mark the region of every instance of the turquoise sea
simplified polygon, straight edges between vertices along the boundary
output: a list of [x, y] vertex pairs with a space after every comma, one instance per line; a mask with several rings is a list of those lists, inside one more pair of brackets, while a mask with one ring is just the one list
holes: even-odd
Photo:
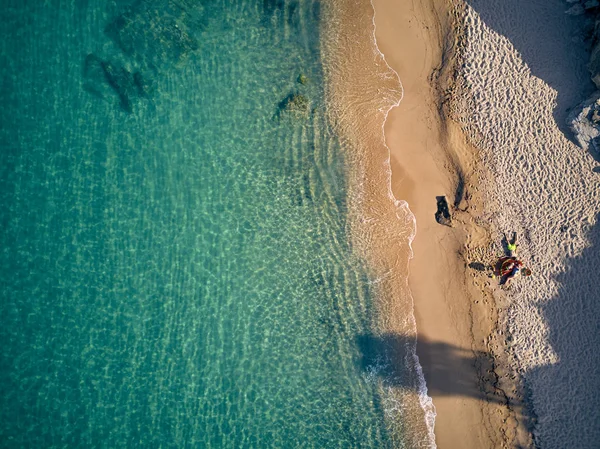
[[377, 384], [361, 364], [360, 338], [372, 332], [374, 298], [367, 267], [348, 244], [347, 166], [341, 146], [326, 117], [320, 35], [323, 14], [318, 0], [166, 0], [110, 1], [8, 0], [3, 9], [1, 49], [0, 170], [1, 269], [0, 448], [379, 448], [403, 446], [388, 424]]

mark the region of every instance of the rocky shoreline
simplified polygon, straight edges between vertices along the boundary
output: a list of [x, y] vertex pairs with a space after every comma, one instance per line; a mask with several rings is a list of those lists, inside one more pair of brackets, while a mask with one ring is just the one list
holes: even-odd
[[589, 97], [571, 111], [567, 118], [567, 123], [574, 134], [576, 142], [584, 149], [588, 150], [596, 160], [600, 160], [600, 2], [596, 0], [566, 0], [571, 6], [567, 9], [566, 14], [578, 16], [585, 16], [584, 39], [590, 50], [590, 58], [588, 67], [591, 81], [595, 84], [596, 89]]

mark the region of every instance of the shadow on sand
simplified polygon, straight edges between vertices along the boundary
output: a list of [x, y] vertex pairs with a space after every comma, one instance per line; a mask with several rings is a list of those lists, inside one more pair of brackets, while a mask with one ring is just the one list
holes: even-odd
[[534, 393], [534, 405], [541, 419], [538, 425], [540, 438], [539, 447], [564, 447], [565, 441], [569, 441], [569, 447], [586, 448], [597, 448], [600, 440], [600, 349], [600, 213], [596, 218], [596, 224], [586, 233], [589, 245], [581, 255], [570, 260], [565, 271], [555, 277], [558, 285], [557, 295], [540, 306], [540, 311], [549, 330], [548, 341], [558, 357], [558, 363], [540, 367], [526, 373], [526, 379]]
[[485, 0], [467, 0], [468, 4], [478, 13], [484, 23], [491, 29], [507, 38], [518, 52], [533, 74], [542, 80], [557, 92], [557, 103], [553, 115], [558, 127], [568, 139], [573, 140], [571, 132], [566, 124], [566, 120], [569, 110], [579, 105], [594, 89], [587, 67], [589, 53], [581, 42], [573, 42], [582, 39], [584, 28], [584, 17], [574, 17], [564, 13], [571, 5], [563, 0], [504, 0], [500, 2]]
[[[557, 363], [534, 368], [524, 373], [525, 385], [513, 397], [523, 398], [519, 403], [509, 401], [507, 395], [496, 387], [497, 379], [493, 369], [494, 359], [490, 353], [459, 348], [448, 344], [418, 339], [418, 352], [425, 376], [429, 395], [466, 397], [493, 403], [509, 404], [529, 429], [535, 428], [536, 447], [565, 447], [596, 448], [600, 439], [600, 389], [598, 383], [600, 376], [600, 270], [600, 214], [596, 225], [589, 229], [587, 236], [590, 244], [580, 256], [570, 260], [566, 271], [556, 276], [558, 287], [557, 294], [539, 308], [548, 329], [548, 340], [558, 359]], [[414, 375], [405, 375], [406, 367], [412, 364], [411, 349], [415, 343], [414, 338], [400, 335], [389, 334], [385, 335], [362, 335], [356, 339], [361, 356], [359, 363], [363, 370], [377, 373], [385, 384], [399, 388], [416, 390], [419, 381]], [[465, 373], [472, 372], [474, 376], [465, 378]]]
[[[497, 403], [506, 403], [507, 399], [503, 392], [493, 387], [497, 381], [491, 369], [493, 358], [489, 353], [464, 349], [441, 342], [430, 342], [419, 338], [418, 342], [420, 361], [423, 366], [429, 395], [440, 396], [462, 396]], [[412, 365], [412, 349], [415, 339], [400, 335], [388, 334], [383, 336], [363, 335], [357, 338], [357, 342], [362, 357], [360, 361], [361, 368], [366, 371], [376, 372], [386, 385], [404, 389], [417, 390], [419, 381], [414, 374], [406, 373], [406, 367]], [[479, 382], [474, 378], [465, 378], [464, 372], [473, 371], [473, 376], [478, 372], [481, 377]], [[463, 366], [471, 369], [463, 370]]]

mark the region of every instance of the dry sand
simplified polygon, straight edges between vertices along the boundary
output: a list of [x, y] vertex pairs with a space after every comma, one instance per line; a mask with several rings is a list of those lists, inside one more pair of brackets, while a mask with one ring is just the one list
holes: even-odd
[[463, 30], [457, 84], [449, 111], [461, 124], [470, 141], [479, 148], [483, 165], [490, 174], [483, 182], [484, 217], [490, 224], [495, 241], [499, 241], [501, 232], [517, 231], [521, 237], [520, 256], [535, 273], [529, 279], [520, 279], [504, 291], [494, 291], [495, 296], [506, 300], [510, 306], [500, 316], [501, 324], [509, 327], [505, 342], [512, 359], [512, 368], [523, 375], [534, 420], [535, 445], [542, 448], [597, 448], [600, 440], [600, 392], [597, 387], [600, 374], [599, 329], [600, 232], [597, 221], [600, 208], [600, 181], [597, 164], [589, 153], [574, 145], [564, 133], [567, 108], [575, 106], [590, 93], [591, 86], [586, 68], [587, 55], [582, 44], [582, 20], [563, 14], [569, 5], [561, 0], [507, 0], [500, 3], [480, 0], [467, 0], [461, 22]]

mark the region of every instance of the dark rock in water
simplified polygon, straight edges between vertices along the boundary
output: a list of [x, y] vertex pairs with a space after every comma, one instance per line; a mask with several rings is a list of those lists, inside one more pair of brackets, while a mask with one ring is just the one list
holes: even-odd
[[306, 75], [302, 73], [298, 76], [297, 81], [297, 82], [304, 85], [305, 84], [308, 82], [308, 79]]
[[287, 14], [287, 22], [290, 27], [295, 28], [299, 28], [300, 24], [299, 3], [300, 2], [293, 1], [288, 3]]
[[263, 11], [266, 16], [272, 16], [277, 12], [282, 12], [285, 7], [285, 1], [283, 0], [263, 0]]
[[108, 99], [114, 95], [114, 91], [111, 86], [107, 83], [105, 73], [103, 67], [102, 68], [103, 61], [94, 54], [89, 54], [84, 61], [84, 69], [83, 73], [84, 77], [84, 89], [102, 99]]
[[162, 69], [168, 69], [180, 62], [191, 52], [199, 48], [198, 42], [194, 37], [191, 30], [199, 32], [205, 28], [209, 15], [203, 14], [205, 7], [209, 2], [202, 2], [195, 0], [137, 0], [128, 7], [105, 28], [105, 32], [124, 54], [126, 63], [118, 63], [112, 55], [109, 61], [92, 54], [86, 57], [84, 69], [84, 88], [100, 98], [109, 99], [116, 94], [123, 109], [131, 113], [134, 100], [141, 98], [149, 98], [156, 89], [155, 79]]
[[310, 109], [310, 105], [309, 101], [307, 97], [301, 94], [292, 92], [281, 101], [280, 101], [278, 105], [276, 114], [274, 115], [273, 119], [281, 119], [282, 115], [286, 115], [303, 116], [305, 117], [309, 115]]
[[84, 77], [88, 78], [103, 79], [104, 75], [102, 67], [102, 60], [93, 54], [88, 54], [85, 59], [84, 64]]
[[436, 196], [437, 204], [437, 211], [435, 214], [435, 218], [437, 222], [443, 225], [450, 226], [451, 228], [452, 224], [451, 216], [450, 214], [447, 201], [445, 196]]
[[119, 98], [121, 106], [125, 111], [131, 113], [132, 109], [131, 97], [137, 95], [137, 90], [135, 84], [133, 75], [123, 67], [113, 65], [112, 63], [104, 61], [102, 64], [106, 79], [109, 84], [115, 91]]
[[112, 62], [103, 60], [95, 55], [91, 54], [86, 57], [84, 65], [84, 85], [85, 89], [103, 99], [108, 99], [117, 95], [121, 106], [126, 111], [132, 113], [132, 100], [139, 96], [142, 88], [148, 91], [150, 84], [146, 81], [142, 79], [140, 75], [133, 74], [122, 66]]
[[278, 107], [280, 111], [293, 112], [306, 114], [309, 110], [309, 102], [307, 97], [301, 94], [297, 93], [291, 93], [280, 102]]
[[138, 71], [133, 74], [133, 78], [137, 91], [137, 92], [140, 97], [148, 97], [154, 92], [156, 88], [155, 84], [152, 79]]
[[195, 38], [190, 35], [186, 25], [188, 16], [193, 16], [192, 11], [195, 7], [184, 3], [161, 0], [151, 2], [138, 2], [131, 6], [122, 14], [106, 27], [105, 32], [121, 49], [124, 53], [147, 67], [153, 66], [160, 67], [179, 62], [185, 58], [189, 53], [198, 49], [199, 45]]

